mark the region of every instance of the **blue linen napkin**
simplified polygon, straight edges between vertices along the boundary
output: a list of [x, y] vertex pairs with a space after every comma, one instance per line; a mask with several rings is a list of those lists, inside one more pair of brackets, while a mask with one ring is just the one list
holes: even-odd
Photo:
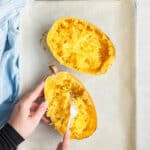
[[10, 114], [12, 110], [14, 104], [19, 94], [19, 49], [20, 51], [19, 44], [19, 17], [21, 9], [26, 4], [32, 0], [0, 0], [0, 127], [7, 121]]

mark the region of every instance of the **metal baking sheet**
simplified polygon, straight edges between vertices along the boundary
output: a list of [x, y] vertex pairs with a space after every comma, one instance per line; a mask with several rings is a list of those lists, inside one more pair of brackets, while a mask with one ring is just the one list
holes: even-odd
[[[20, 73], [21, 95], [25, 93], [37, 84], [36, 83], [45, 75], [48, 74], [48, 65], [52, 63], [57, 65], [59, 69], [71, 72], [81, 80], [91, 95], [96, 107], [98, 118], [98, 126], [96, 131], [91, 137], [79, 141], [74, 139], [71, 143], [71, 150], [93, 150], [135, 150], [135, 105], [136, 101], [135, 84], [136, 75], [135, 72], [135, 53], [136, 55], [135, 46], [135, 8], [132, 0], [122, 0], [120, 1], [114, 0], [109, 1], [38, 1], [34, 2], [23, 10], [23, 13], [21, 19], [21, 40], [20, 63]], [[72, 16], [81, 18], [91, 22], [101, 28], [110, 38], [113, 42], [116, 48], [116, 58], [112, 66], [106, 74], [97, 76], [83, 75], [85, 74], [78, 73], [59, 64], [54, 58], [49, 51], [43, 51], [40, 46], [40, 40], [42, 33], [49, 29], [56, 19], [67, 16]], [[41, 123], [32, 135], [23, 143], [19, 146], [18, 150], [48, 150], [56, 149], [56, 147], [62, 138], [53, 128]]]

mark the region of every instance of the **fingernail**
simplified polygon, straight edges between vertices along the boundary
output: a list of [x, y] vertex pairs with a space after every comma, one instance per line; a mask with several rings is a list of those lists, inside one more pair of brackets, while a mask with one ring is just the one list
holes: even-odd
[[49, 122], [51, 121], [47, 119], [47, 118], [43, 116], [41, 120], [43, 120], [41, 121], [47, 124], [51, 123]]

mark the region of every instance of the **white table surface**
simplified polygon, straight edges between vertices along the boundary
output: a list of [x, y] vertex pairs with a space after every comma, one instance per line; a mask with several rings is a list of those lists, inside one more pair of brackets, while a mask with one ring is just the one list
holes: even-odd
[[150, 85], [149, 87], [150, 81], [150, 34], [150, 1], [148, 0], [138, 0], [137, 13], [137, 59], [137, 71], [138, 69], [137, 82], [138, 86], [137, 91], [137, 150], [150, 150]]

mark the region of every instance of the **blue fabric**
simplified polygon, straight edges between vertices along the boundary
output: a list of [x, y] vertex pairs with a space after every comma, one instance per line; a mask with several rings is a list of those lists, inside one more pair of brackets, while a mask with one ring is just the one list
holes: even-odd
[[0, 0], [0, 126], [1, 126], [7, 121], [10, 114], [12, 110], [14, 104], [19, 94], [19, 49], [20, 51], [19, 44], [19, 17], [21, 8], [31, 0]]

